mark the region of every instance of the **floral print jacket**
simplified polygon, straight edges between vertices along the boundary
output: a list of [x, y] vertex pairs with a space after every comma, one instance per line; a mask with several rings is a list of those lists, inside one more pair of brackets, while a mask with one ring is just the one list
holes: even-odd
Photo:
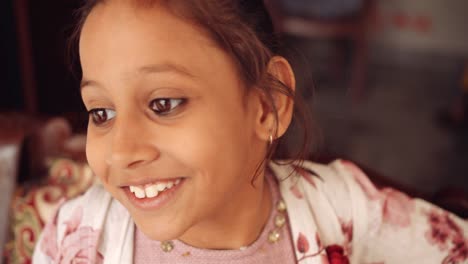
[[[389, 188], [377, 189], [360, 169], [350, 162], [337, 160], [330, 164], [324, 165], [305, 161], [301, 166], [270, 164], [270, 168], [278, 180], [281, 194], [287, 205], [291, 231], [297, 263], [305, 264], [348, 263], [370, 264], [409, 263], [440, 263], [445, 264], [468, 263], [468, 221], [459, 218], [420, 199], [413, 199], [402, 193]], [[133, 263], [134, 225], [126, 209], [109, 195], [100, 185], [90, 189], [86, 194], [63, 205], [52, 222], [48, 223], [41, 236], [33, 257], [33, 263]]]

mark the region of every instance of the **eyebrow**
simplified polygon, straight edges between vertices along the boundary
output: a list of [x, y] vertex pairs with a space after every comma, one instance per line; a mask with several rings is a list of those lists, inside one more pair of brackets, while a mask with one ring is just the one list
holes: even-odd
[[[156, 64], [146, 65], [141, 67], [136, 71], [139, 73], [144, 74], [169, 73], [173, 73], [185, 76], [194, 79], [195, 77], [187, 68], [179, 64], [167, 63], [162, 63], [160, 64]], [[91, 80], [87, 80], [83, 78], [80, 84], [80, 90], [84, 88], [82, 87], [89, 86], [99, 86], [99, 83], [95, 81]]]

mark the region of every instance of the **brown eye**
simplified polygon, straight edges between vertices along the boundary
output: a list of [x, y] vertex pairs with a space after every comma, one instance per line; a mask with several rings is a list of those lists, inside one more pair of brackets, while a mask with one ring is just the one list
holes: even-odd
[[151, 101], [149, 106], [153, 112], [154, 112], [159, 115], [165, 115], [169, 114], [175, 109], [183, 103], [184, 103], [186, 99], [178, 98], [177, 99], [171, 98], [158, 98], [160, 99], [155, 99]]
[[101, 125], [113, 118], [115, 117], [115, 111], [114, 111], [110, 109], [105, 109], [101, 108], [99, 109], [93, 109], [89, 111], [89, 115], [92, 121], [95, 125]]

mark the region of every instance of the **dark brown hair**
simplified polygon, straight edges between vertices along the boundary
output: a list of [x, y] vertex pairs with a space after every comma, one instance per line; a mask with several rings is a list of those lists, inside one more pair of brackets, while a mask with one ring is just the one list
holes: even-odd
[[[276, 123], [278, 118], [273, 98], [273, 93], [279, 92], [295, 100], [294, 107], [293, 123], [300, 127], [302, 142], [299, 142], [300, 146], [295, 153], [288, 153], [287, 145], [282, 142], [283, 138], [276, 140], [268, 147], [267, 154], [263, 162], [273, 159], [287, 159], [302, 161], [308, 157], [310, 139], [309, 132], [310, 122], [306, 108], [300, 97], [295, 95], [294, 91], [267, 72], [268, 63], [273, 56], [281, 55], [282, 49], [280, 35], [275, 32], [271, 18], [262, 0], [134, 0], [127, 0], [133, 4], [140, 6], [151, 6], [156, 4], [165, 6], [171, 12], [180, 18], [188, 20], [206, 31], [218, 45], [228, 53], [235, 63], [240, 76], [244, 82], [246, 89], [251, 89], [255, 87], [261, 90], [268, 100], [272, 111], [275, 115]], [[82, 27], [91, 10], [98, 4], [105, 3], [106, 0], [85, 0], [84, 4], [78, 11], [78, 24], [71, 38], [71, 49], [73, 53], [77, 54], [78, 43]], [[272, 131], [274, 136], [277, 131]]]

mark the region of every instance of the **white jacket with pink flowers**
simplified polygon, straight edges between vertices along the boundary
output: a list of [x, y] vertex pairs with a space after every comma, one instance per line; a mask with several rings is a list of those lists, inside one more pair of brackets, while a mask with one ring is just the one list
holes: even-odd
[[[468, 221], [459, 218], [422, 200], [411, 198], [404, 194], [389, 188], [377, 189], [360, 169], [350, 162], [338, 160], [328, 165], [306, 162], [299, 166], [270, 164], [270, 168], [278, 180], [281, 194], [287, 206], [291, 232], [294, 243], [297, 263], [311, 264], [338, 263], [381, 264], [402, 263], [420, 263], [429, 264], [468, 263]], [[100, 186], [95, 186], [82, 196], [67, 202], [62, 206], [53, 221], [47, 224], [36, 247], [32, 263], [133, 263], [134, 224], [127, 210]]]

